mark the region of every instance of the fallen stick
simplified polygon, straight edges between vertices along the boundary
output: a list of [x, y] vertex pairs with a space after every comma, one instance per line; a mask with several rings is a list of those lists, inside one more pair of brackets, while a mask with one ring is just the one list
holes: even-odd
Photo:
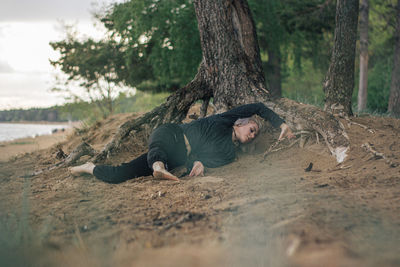
[[365, 125], [355, 122], [352, 121], [347, 117], [345, 118], [349, 125], [349, 128], [352, 124], [355, 125], [356, 125], [364, 129], [373, 134], [375, 133], [375, 131], [369, 127]]
[[385, 155], [382, 153], [378, 152], [374, 149], [370, 143], [365, 143], [360, 146], [369, 152], [372, 153], [376, 160], [377, 159], [386, 159]]
[[348, 166], [343, 165], [345, 166], [341, 166], [337, 168], [333, 169], [329, 169], [328, 172], [334, 172], [335, 171], [348, 169], [352, 167], [352, 165], [346, 165]]
[[386, 163], [390, 165], [390, 167], [397, 167], [398, 165], [398, 163], [395, 163], [388, 159], [384, 154], [377, 151], [372, 147], [373, 145], [369, 143], [365, 143], [360, 146], [366, 150], [366, 151], [371, 153], [372, 155], [373, 153], [373, 157], [369, 159], [384, 159]]
[[291, 147], [298, 142], [299, 142], [300, 139], [298, 139], [294, 141], [287, 146], [284, 146], [279, 148], [273, 149], [281, 143], [281, 140], [279, 140], [271, 145], [268, 149], [268, 150], [265, 151], [263, 155], [263, 159], [259, 162], [263, 162], [267, 156], [268, 155], [272, 153], [277, 152], [281, 150], [287, 149]]
[[[275, 150], [273, 150], [275, 147], [279, 145], [279, 143], [280, 143], [286, 139], [282, 139], [284, 140], [279, 140], [274, 143], [264, 152], [263, 156], [263, 160], [261, 162], [265, 159], [266, 156], [270, 153], [276, 152], [286, 148], [289, 148], [295, 144], [295, 143], [300, 140], [298, 139], [291, 144], [289, 146], [280, 148]], [[310, 135], [313, 133], [309, 131], [307, 131], [301, 130], [303, 131], [295, 132], [294, 135]]]

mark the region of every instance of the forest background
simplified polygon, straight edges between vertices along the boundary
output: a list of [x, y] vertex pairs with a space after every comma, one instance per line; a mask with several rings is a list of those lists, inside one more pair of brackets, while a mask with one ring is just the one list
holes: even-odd
[[[133, 0], [108, 6], [94, 15], [109, 30], [102, 40], [80, 39], [72, 27], [66, 27], [66, 39], [49, 44], [60, 53], [59, 59], [50, 63], [67, 75], [60, 78], [52, 90], [66, 92], [67, 104], [44, 109], [14, 110], [0, 111], [0, 121], [38, 121], [95, 120], [113, 113], [147, 111], [163, 102], [170, 93], [188, 83], [196, 74], [201, 58], [201, 50], [196, 18], [192, 1]], [[334, 36], [336, 1], [330, 0], [283, 1], [273, 0], [248, 0], [255, 21], [263, 65], [269, 88], [273, 96], [283, 96], [297, 101], [322, 107], [324, 103], [323, 81], [329, 66]], [[366, 109], [358, 111], [382, 115], [387, 114], [394, 54], [397, 5], [396, 0], [369, 0], [368, 43], [368, 93]], [[355, 72], [355, 88], [352, 101], [354, 111], [358, 110], [357, 105], [360, 45], [357, 40]], [[78, 94], [70, 89], [72, 85], [83, 89]]]

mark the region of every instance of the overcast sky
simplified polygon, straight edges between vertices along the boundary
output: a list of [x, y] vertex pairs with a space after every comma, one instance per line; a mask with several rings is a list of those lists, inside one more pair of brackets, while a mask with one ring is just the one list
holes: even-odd
[[90, 19], [90, 8], [92, 2], [98, 2], [100, 1], [84, 0], [67, 0], [69, 1], [61, 0], [0, 0], [0, 21], [4, 22], [17, 21], [36, 21], [55, 20], [59, 18], [66, 19]]
[[75, 24], [79, 32], [86, 36], [100, 38], [102, 31], [100, 27], [95, 28], [91, 13], [105, 5], [122, 0], [119, 0], [19, 0], [0, 0], [0, 110], [15, 108], [46, 107], [63, 103], [65, 99], [49, 91], [54, 85], [55, 70], [49, 63], [49, 59], [56, 59], [59, 55], [49, 46], [49, 42], [64, 39], [65, 33], [62, 29], [60, 21], [70, 24]]

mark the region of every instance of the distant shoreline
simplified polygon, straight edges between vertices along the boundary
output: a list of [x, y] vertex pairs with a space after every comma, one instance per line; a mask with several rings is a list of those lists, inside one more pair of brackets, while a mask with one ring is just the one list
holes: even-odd
[[26, 137], [5, 141], [0, 141], [0, 162], [6, 162], [14, 157], [40, 150], [48, 148], [58, 143], [65, 141], [69, 135], [73, 133], [73, 129], [70, 127], [64, 131], [58, 131], [55, 133], [42, 135], [34, 137]]
[[73, 122], [63, 121], [58, 122], [50, 121], [0, 121], [0, 124], [8, 124], [6, 123], [13, 124], [34, 124], [51, 125], [76, 125], [80, 123], [80, 121], [71, 121]]

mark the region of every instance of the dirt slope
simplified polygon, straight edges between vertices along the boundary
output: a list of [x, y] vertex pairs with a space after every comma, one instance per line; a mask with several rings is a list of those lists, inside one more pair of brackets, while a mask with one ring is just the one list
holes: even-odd
[[[57, 147], [28, 154], [0, 164], [0, 263], [17, 265], [68, 266], [400, 266], [400, 120], [389, 118], [363, 117], [351, 119], [355, 124], [342, 120], [351, 141], [350, 155], [343, 164], [338, 165], [322, 143], [318, 144], [314, 135], [301, 149], [298, 145], [273, 153], [262, 162], [262, 152], [271, 145], [280, 133], [270, 130], [258, 139], [255, 153], [239, 153], [237, 161], [221, 168], [207, 170], [205, 177], [183, 177], [180, 183], [144, 177], [116, 185], [106, 184], [90, 176], [72, 177], [66, 168], [60, 168], [29, 178], [25, 175], [35, 170], [50, 166], [58, 161], [55, 157]], [[117, 128], [130, 114], [113, 117], [73, 136], [59, 145], [67, 154], [83, 139], [99, 150], [108, 142]], [[127, 161], [145, 151], [146, 147], [139, 137], [134, 136], [128, 149], [114, 163]], [[375, 156], [362, 147], [365, 143], [385, 157]], [[304, 171], [313, 162], [311, 172]]]

